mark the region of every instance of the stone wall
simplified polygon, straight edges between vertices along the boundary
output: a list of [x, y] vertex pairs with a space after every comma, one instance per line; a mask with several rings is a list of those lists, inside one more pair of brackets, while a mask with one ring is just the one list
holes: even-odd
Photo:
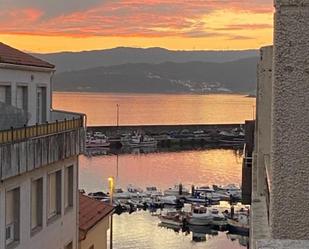
[[276, 7], [275, 22], [274, 45], [274, 63], [273, 102], [272, 133], [272, 144], [271, 163], [272, 185], [270, 209], [270, 221], [272, 238], [277, 239], [308, 239], [309, 227], [308, 205], [309, 201], [309, 134], [308, 130], [309, 124], [309, 16], [309, 0], [275, 0]]

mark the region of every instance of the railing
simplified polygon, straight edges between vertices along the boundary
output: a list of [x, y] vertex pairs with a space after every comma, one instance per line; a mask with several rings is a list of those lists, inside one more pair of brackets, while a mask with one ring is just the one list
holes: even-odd
[[270, 155], [266, 154], [264, 156], [264, 161], [265, 179], [265, 193], [266, 203], [267, 209], [268, 221], [269, 223], [270, 206], [270, 202], [271, 184], [270, 166]]
[[74, 118], [70, 120], [57, 121], [50, 123], [47, 122], [43, 124], [39, 124], [32, 126], [25, 126], [21, 128], [13, 128], [6, 130], [0, 131], [0, 144], [7, 143], [17, 142], [37, 137], [49, 135], [70, 130], [72, 130], [84, 127], [84, 119], [82, 115], [78, 118]]

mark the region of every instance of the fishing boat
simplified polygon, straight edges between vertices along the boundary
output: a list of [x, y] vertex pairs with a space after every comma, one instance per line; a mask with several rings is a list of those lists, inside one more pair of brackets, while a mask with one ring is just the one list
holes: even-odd
[[175, 185], [172, 187], [171, 187], [164, 191], [164, 195], [169, 196], [181, 196], [190, 195], [189, 190], [182, 186], [184, 185], [180, 184], [179, 185]]
[[177, 197], [175, 196], [160, 196], [162, 197], [158, 197], [158, 199], [162, 204], [173, 205], [177, 205]]
[[128, 185], [127, 189], [128, 193], [131, 198], [142, 198], [148, 196], [142, 191], [144, 190], [131, 184], [129, 185]]
[[131, 197], [129, 193], [128, 192], [124, 192], [121, 188], [118, 188], [114, 190], [113, 197], [116, 199], [130, 199]]
[[214, 209], [203, 207], [205, 206], [192, 206], [192, 211], [190, 215], [188, 217], [188, 223], [192, 225], [200, 225], [204, 226], [205, 225], [209, 225], [222, 226], [227, 224], [227, 222], [225, 216], [221, 213], [220, 213], [218, 209], [212, 208]]
[[193, 203], [207, 204], [207, 205], [209, 204], [209, 200], [206, 198], [205, 198], [198, 196], [194, 197], [196, 196], [186, 196], [185, 199], [186, 202]]
[[157, 187], [153, 186], [149, 186], [151, 187], [146, 187], [145, 195], [146, 194], [148, 196], [153, 197], [158, 196], [162, 196], [162, 192], [157, 189]]
[[159, 215], [159, 218], [162, 224], [172, 225], [174, 226], [181, 227], [183, 224], [183, 216], [182, 214], [176, 211], [170, 211], [164, 214]]
[[133, 135], [131, 136], [122, 138], [120, 142], [121, 142], [122, 146], [128, 146], [132, 148], [147, 147], [156, 147], [158, 142], [152, 137], [145, 135]]
[[249, 230], [250, 226], [249, 221], [249, 213], [245, 211], [241, 211], [237, 213], [236, 213], [230, 217], [227, 218], [227, 222], [229, 227], [230, 232], [233, 233], [241, 234], [245, 235], [249, 235]]
[[102, 138], [98, 138], [92, 137], [91, 138], [86, 140], [86, 148], [101, 148], [108, 147], [110, 146], [110, 142], [106, 139]]
[[203, 206], [192, 206], [192, 210], [190, 215], [188, 215], [187, 220], [188, 224], [193, 225], [199, 225], [203, 226], [207, 225], [211, 225], [212, 219], [211, 213], [207, 212], [207, 208]]
[[196, 193], [200, 193], [199, 194], [202, 198], [206, 198], [212, 201], [213, 202], [219, 202], [221, 200], [226, 200], [230, 197], [228, 195], [224, 193], [216, 192], [212, 187], [206, 186], [201, 186], [203, 187], [199, 187], [194, 190]]
[[213, 185], [214, 190], [219, 193], [222, 193], [228, 196], [235, 198], [241, 198], [241, 190], [237, 185], [233, 184], [228, 184], [230, 185], [222, 186]]
[[211, 213], [212, 217], [212, 225], [219, 226], [223, 226], [227, 225], [227, 221], [226, 217], [217, 209], [215, 208], [211, 209], [208, 211]]

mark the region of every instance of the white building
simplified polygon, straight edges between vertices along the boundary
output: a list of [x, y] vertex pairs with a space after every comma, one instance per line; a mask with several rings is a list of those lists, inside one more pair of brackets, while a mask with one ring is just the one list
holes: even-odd
[[[78, 249], [78, 156], [84, 149], [84, 115], [51, 110], [51, 80], [54, 70], [54, 66], [8, 46], [0, 42], [0, 119], [2, 126], [0, 126], [0, 249], [34, 249]], [[14, 120], [22, 120], [15, 117], [23, 113], [27, 113], [24, 126], [20, 122], [14, 124]], [[5, 111], [7, 111], [8, 120], [3, 120]], [[12, 113], [10, 108], [23, 111]]]

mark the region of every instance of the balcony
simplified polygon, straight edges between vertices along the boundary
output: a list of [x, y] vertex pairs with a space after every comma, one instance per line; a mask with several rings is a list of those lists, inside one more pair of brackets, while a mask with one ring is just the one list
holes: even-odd
[[85, 136], [85, 130], [86, 122], [85, 115], [81, 114], [59, 111], [52, 111], [51, 113], [52, 121], [32, 126], [25, 126], [21, 128], [12, 128], [8, 130], [4, 130], [0, 131], [0, 180], [4, 180], [33, 170], [55, 162], [81, 154], [84, 150]]

